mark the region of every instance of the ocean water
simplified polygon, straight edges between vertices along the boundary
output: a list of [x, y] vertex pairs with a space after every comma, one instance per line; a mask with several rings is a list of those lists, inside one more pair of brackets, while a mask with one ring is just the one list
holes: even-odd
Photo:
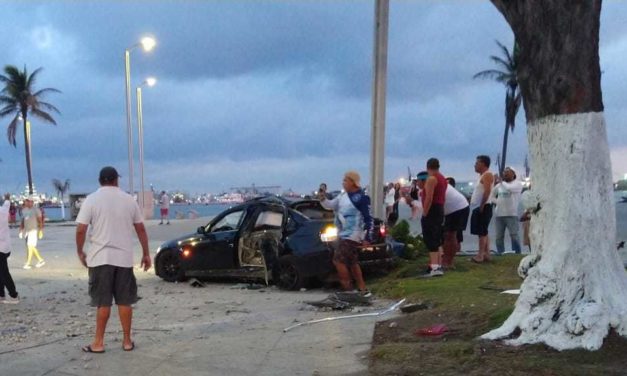
[[[188, 205], [186, 204], [172, 204], [170, 207], [170, 218], [173, 219], [177, 218], [177, 215], [182, 216], [185, 218], [189, 218], [190, 214], [197, 213], [198, 217], [212, 217], [233, 206], [232, 204], [217, 204], [213, 205], [195, 204]], [[61, 220], [61, 208], [44, 208], [45, 217], [50, 220]], [[153, 215], [153, 219], [159, 219], [160, 217], [159, 207], [156, 205]], [[66, 206], [65, 213], [66, 219], [70, 220], [70, 213], [68, 208]]]

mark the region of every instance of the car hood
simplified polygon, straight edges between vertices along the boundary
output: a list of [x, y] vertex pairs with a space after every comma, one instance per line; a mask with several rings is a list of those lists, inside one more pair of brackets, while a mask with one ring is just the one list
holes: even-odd
[[183, 246], [183, 245], [199, 241], [204, 237], [200, 234], [196, 233], [190, 233], [163, 243], [160, 247], [160, 249], [173, 248], [177, 249]]

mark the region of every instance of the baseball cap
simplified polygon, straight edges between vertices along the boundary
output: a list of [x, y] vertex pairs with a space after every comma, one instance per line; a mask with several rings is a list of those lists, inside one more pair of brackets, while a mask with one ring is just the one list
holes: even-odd
[[423, 181], [427, 180], [428, 176], [428, 173], [425, 171], [421, 171], [423, 172], [418, 173], [416, 177], [417, 180], [421, 180]]
[[99, 181], [104, 182], [112, 182], [118, 178], [120, 176], [115, 168], [111, 166], [105, 166], [107, 167], [103, 167], [100, 171], [99, 177]]

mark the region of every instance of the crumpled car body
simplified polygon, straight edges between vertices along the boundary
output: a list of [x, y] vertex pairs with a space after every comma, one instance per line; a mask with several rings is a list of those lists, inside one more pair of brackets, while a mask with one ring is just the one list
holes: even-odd
[[[313, 278], [324, 279], [335, 272], [331, 259], [335, 241], [322, 235], [333, 226], [333, 212], [324, 209], [318, 200], [303, 200], [292, 202], [273, 197], [252, 200], [225, 210], [204, 226], [199, 227], [196, 233], [186, 235], [164, 243], [160, 246], [155, 257], [155, 269], [158, 276], [167, 281], [182, 281], [188, 278], [221, 278], [230, 277], [276, 284], [285, 289], [300, 289]], [[365, 270], [388, 268], [397, 262], [391, 244], [387, 242], [381, 221], [376, 221], [378, 238], [374, 245], [360, 251], [359, 262]]]

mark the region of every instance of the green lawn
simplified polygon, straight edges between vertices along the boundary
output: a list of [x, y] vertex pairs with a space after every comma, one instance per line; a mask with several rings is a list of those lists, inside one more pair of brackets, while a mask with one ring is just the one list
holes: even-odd
[[[414, 261], [403, 261], [399, 267], [386, 276], [368, 280], [368, 286], [377, 296], [394, 299], [407, 298], [409, 302], [428, 302], [433, 308], [408, 314], [379, 323], [375, 330], [370, 358], [370, 373], [376, 375], [557, 375], [627, 375], [627, 340], [611, 334], [600, 351], [590, 352], [582, 350], [558, 352], [543, 345], [523, 346], [514, 348], [495, 341], [480, 341], [477, 337], [500, 324], [509, 316], [517, 299], [516, 295], [500, 294], [501, 290], [518, 288], [522, 282], [515, 271], [522, 256], [510, 255], [493, 258], [491, 263], [479, 265], [469, 262], [467, 257], [457, 257], [455, 270], [447, 272], [443, 277], [424, 279], [418, 276], [425, 271], [427, 261], [424, 257]], [[437, 338], [415, 335], [417, 329], [439, 323], [447, 324], [450, 333]]]

